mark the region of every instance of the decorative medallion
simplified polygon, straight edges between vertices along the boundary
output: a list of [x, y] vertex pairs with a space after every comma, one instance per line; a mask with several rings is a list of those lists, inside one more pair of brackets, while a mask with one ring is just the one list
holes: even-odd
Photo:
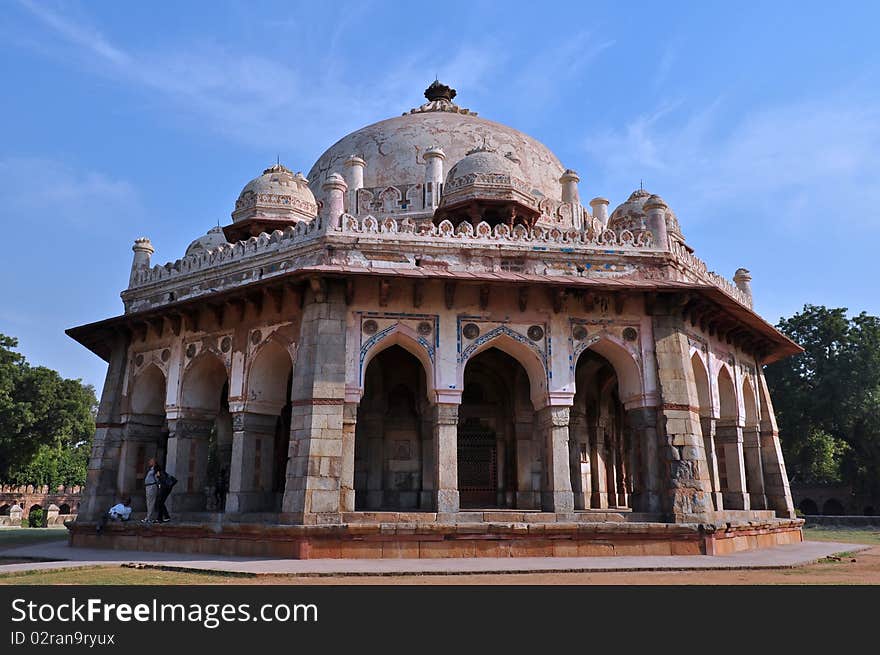
[[226, 336], [221, 340], [220, 344], [220, 348], [222, 352], [227, 353], [231, 348], [231, 341], [230, 337]]
[[626, 327], [622, 332], [623, 338], [627, 341], [634, 342], [638, 337], [638, 333], [636, 329], [632, 327]]
[[256, 330], [252, 332], [251, 337], [251, 342], [253, 345], [257, 345], [262, 339], [262, 334], [260, 330]]
[[194, 344], [189, 344], [186, 350], [186, 354], [187, 358], [191, 358], [195, 356], [196, 352], [196, 345]]
[[418, 324], [417, 333], [423, 336], [430, 335], [433, 329], [433, 327], [429, 321], [423, 321]]
[[144, 358], [142, 354], [138, 354], [135, 359], [135, 364], [139, 367], [143, 364], [144, 360]]
[[363, 322], [362, 326], [362, 330], [364, 334], [371, 335], [376, 333], [378, 329], [378, 323], [374, 320], [370, 319]]
[[463, 328], [462, 332], [464, 337], [471, 340], [475, 339], [479, 336], [480, 332], [479, 328], [476, 324], [472, 323], [467, 323]]
[[585, 326], [581, 325], [575, 325], [572, 330], [572, 335], [575, 340], [580, 341], [584, 340], [587, 336], [588, 332]]
[[167, 362], [170, 358], [171, 353], [169, 349], [164, 349], [161, 353], [161, 359], [163, 362]]
[[531, 340], [536, 341], [543, 339], [544, 335], [544, 329], [538, 325], [534, 325], [529, 327], [527, 333], [528, 336]]

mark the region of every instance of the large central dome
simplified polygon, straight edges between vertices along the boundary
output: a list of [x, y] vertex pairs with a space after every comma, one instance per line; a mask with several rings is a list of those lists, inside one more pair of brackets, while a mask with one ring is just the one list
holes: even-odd
[[531, 192], [539, 200], [543, 197], [561, 200], [561, 188], [559, 179], [565, 169], [555, 155], [540, 142], [510, 127], [478, 117], [473, 113], [452, 103], [455, 92], [435, 82], [426, 92], [429, 102], [406, 114], [367, 126], [342, 138], [319, 158], [308, 174], [310, 187], [317, 198], [326, 203], [322, 185], [332, 172], [345, 173], [345, 160], [354, 155], [364, 159], [364, 188], [372, 188], [394, 186], [403, 192], [403, 187], [423, 183], [425, 166], [422, 156], [430, 147], [440, 147], [446, 156], [446, 171], [476, 147], [488, 147], [502, 155], [510, 154], [518, 160], [523, 179], [532, 187]]

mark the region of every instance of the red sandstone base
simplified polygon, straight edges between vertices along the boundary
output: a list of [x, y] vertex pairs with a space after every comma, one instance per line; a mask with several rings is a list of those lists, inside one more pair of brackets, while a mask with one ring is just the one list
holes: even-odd
[[649, 555], [723, 555], [741, 551], [802, 542], [802, 519], [774, 519], [737, 525], [670, 524], [662, 523], [498, 523], [352, 524], [312, 526], [245, 524], [202, 525], [186, 524], [144, 526], [139, 524], [108, 525], [102, 535], [96, 535], [94, 523], [78, 523], [70, 525], [69, 541], [72, 546], [134, 550], [302, 559], [333, 558], [371, 559], [388, 558], [489, 557], [551, 557]]

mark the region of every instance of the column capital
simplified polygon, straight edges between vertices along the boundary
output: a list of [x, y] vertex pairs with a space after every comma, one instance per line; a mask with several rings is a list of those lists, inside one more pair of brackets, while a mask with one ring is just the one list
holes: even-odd
[[271, 414], [248, 411], [238, 411], [232, 413], [232, 429], [236, 432], [254, 432], [265, 433], [270, 432], [274, 433], [278, 418], [278, 413]]
[[436, 403], [434, 406], [434, 411], [435, 423], [438, 425], [458, 425], [458, 415], [459, 405], [451, 403]]
[[449, 404], [460, 405], [462, 397], [462, 390], [452, 389], [435, 389], [435, 404]]

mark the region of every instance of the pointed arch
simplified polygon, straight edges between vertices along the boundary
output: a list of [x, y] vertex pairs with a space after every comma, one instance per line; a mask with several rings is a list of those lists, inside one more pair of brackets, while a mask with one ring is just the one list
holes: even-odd
[[737, 397], [733, 379], [728, 367], [722, 364], [718, 374], [717, 384], [719, 397], [719, 414], [721, 419], [726, 420], [735, 420], [739, 417]]
[[422, 337], [413, 329], [409, 326], [401, 323], [397, 323], [384, 329], [375, 335], [362, 346], [360, 357], [359, 384], [361, 397], [363, 397], [367, 367], [374, 358], [388, 348], [395, 345], [399, 346], [411, 354], [421, 363], [424, 370], [426, 392], [429, 402], [434, 402], [435, 377], [434, 356], [434, 350], [432, 344]]
[[711, 395], [709, 382], [708, 371], [702, 359], [698, 353], [694, 352], [691, 358], [691, 364], [695, 380], [699, 403], [700, 417], [709, 417], [712, 413]]
[[287, 384], [293, 368], [293, 359], [287, 347], [273, 335], [252, 354], [248, 369], [246, 393], [246, 406], [249, 411], [265, 414], [278, 414], [287, 402]]
[[164, 372], [155, 363], [151, 363], [135, 376], [130, 397], [130, 412], [134, 414], [140, 414], [161, 415], [165, 413], [166, 386], [166, 378]]
[[216, 415], [221, 409], [221, 393], [228, 379], [228, 372], [222, 359], [213, 352], [208, 351], [197, 356], [186, 369], [182, 378], [180, 398], [180, 406], [184, 409], [193, 409]]
[[547, 374], [543, 354], [534, 346], [525, 344], [526, 339], [506, 326], [499, 326], [488, 332], [477, 340], [461, 353], [457, 374], [457, 387], [462, 390], [464, 386], [464, 372], [468, 361], [478, 354], [491, 348], [495, 348], [514, 358], [525, 370], [529, 379], [531, 400], [535, 409], [542, 409], [547, 403]]
[[619, 393], [621, 401], [625, 404], [641, 398], [644, 394], [640, 367], [630, 350], [620, 341], [610, 334], [602, 334], [590, 342], [577, 354], [577, 358], [574, 363], [576, 369], [577, 361], [585, 350], [591, 350], [605, 358], [613, 367], [618, 379]]
[[745, 423], [750, 426], [758, 424], [758, 413], [756, 395], [754, 388], [749, 378], [745, 376], [742, 386], [742, 394]]

